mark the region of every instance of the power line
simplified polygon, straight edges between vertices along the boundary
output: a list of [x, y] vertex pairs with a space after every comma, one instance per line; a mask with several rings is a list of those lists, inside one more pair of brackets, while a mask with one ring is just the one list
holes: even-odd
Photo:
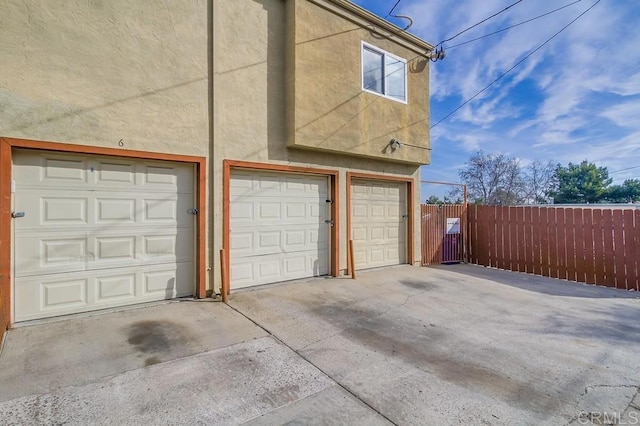
[[519, 0], [514, 3], [488, 17], [473, 25], [459, 32], [453, 36], [447, 39], [440, 42], [435, 46], [437, 46], [441, 45], [446, 42], [454, 39], [460, 35], [476, 27], [498, 15], [506, 11], [512, 7], [522, 2], [524, 0]]
[[608, 173], [611, 174], [616, 173], [629, 170], [640, 168], [640, 164], [639, 166], [635, 166], [622, 169], [610, 172]]
[[523, 58], [510, 68], [499, 76], [486, 86], [475, 94], [470, 98], [466, 100], [460, 105], [448, 114], [442, 118], [430, 127], [431, 129], [439, 124], [454, 114], [466, 105], [508, 74], [547, 44], [571, 25], [583, 16], [598, 4], [602, 0], [597, 0], [596, 2], [557, 32], [529, 53]]
[[533, 21], [549, 15], [556, 12], [573, 5], [582, 1], [583, 0], [577, 0], [558, 8], [519, 23], [501, 29], [487, 34], [470, 40], [465, 41], [461, 43], [446, 47], [447, 49], [451, 49], [457, 47], [479, 40], [499, 33], [519, 26]]
[[402, 0], [397, 0], [393, 7], [391, 9], [387, 14], [385, 17], [385, 19], [390, 16], [399, 4], [401, 1]]

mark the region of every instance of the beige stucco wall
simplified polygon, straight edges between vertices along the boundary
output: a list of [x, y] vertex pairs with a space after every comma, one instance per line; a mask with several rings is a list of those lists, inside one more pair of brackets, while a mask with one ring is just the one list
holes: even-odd
[[0, 5], [0, 135], [5, 136], [115, 147], [122, 138], [126, 148], [206, 156], [208, 152], [208, 74], [207, 43], [207, 0], [176, 1], [168, 0], [89, 0], [75, 1], [3, 0]]
[[[287, 110], [287, 83], [286, 79], [288, 38], [286, 22], [287, 14], [287, 0], [235, 0], [237, 1], [215, 1], [213, 13], [214, 48], [213, 115], [214, 119], [213, 190], [213, 203], [214, 265], [218, 264], [217, 256], [222, 244], [222, 175], [224, 159], [306, 166], [334, 169], [339, 171], [340, 215], [340, 269], [346, 269], [346, 171], [386, 174], [413, 178], [417, 184], [419, 170], [417, 164], [405, 164], [334, 153], [291, 148], [287, 146], [288, 133]], [[419, 204], [413, 212], [415, 233], [414, 261], [420, 261], [420, 247]], [[220, 280], [219, 273], [214, 273], [213, 278], [218, 289]], [[419, 199], [419, 185], [415, 184], [416, 204]], [[359, 54], [360, 45], [358, 41], [355, 55]], [[288, 0], [301, 3], [307, 0]]]
[[[288, 141], [291, 146], [323, 150], [415, 164], [426, 164], [430, 162], [429, 139], [428, 60], [423, 56], [425, 52], [399, 43], [399, 37], [370, 24], [365, 26], [346, 12], [339, 16], [335, 4], [326, 0], [290, 1], [288, 7], [289, 54], [290, 70], [288, 84], [288, 104], [289, 128]], [[362, 68], [361, 47], [363, 41], [407, 61], [407, 87], [408, 99], [406, 104], [362, 90]], [[406, 144], [402, 149], [391, 150], [388, 145], [392, 137]]]
[[[333, 152], [288, 147], [290, 116], [287, 112], [287, 95], [292, 93], [286, 77], [290, 60], [287, 4], [305, 3], [309, 0], [141, 0], [133, 2], [121, 0], [63, 0], [52, 2], [32, 0], [3, 0], [0, 7], [0, 136], [189, 155], [205, 156], [209, 159], [207, 232], [209, 277], [208, 288], [220, 289], [219, 252], [222, 245], [222, 166], [225, 159], [328, 168], [339, 170], [340, 216], [340, 269], [346, 269], [346, 171], [354, 171], [418, 178], [418, 164], [385, 161]], [[309, 22], [336, 29], [349, 22], [311, 4]], [[408, 143], [425, 144], [428, 139], [413, 140], [413, 130], [398, 130], [399, 134], [385, 135]], [[415, 232], [414, 262], [420, 259], [418, 204], [413, 212]], [[376, 45], [396, 53], [405, 51], [390, 41]], [[409, 81], [410, 105], [419, 85]], [[333, 119], [325, 123], [324, 132], [337, 124]], [[359, 58], [360, 44], [358, 37], [353, 54]], [[359, 64], [354, 83], [360, 85]], [[419, 187], [416, 183], [415, 192], [419, 201]], [[368, 40], [366, 32], [356, 31]], [[382, 131], [375, 127], [367, 133]], [[339, 98], [325, 98], [333, 103]]]
[[54, 0], [1, 0], [0, 5], [0, 136], [96, 146], [208, 157], [210, 149], [209, 131], [208, 0]]

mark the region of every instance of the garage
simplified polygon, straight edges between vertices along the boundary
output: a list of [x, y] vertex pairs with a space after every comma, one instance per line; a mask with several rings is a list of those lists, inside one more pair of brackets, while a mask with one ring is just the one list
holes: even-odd
[[354, 243], [354, 261], [356, 269], [363, 269], [408, 263], [407, 234], [408, 211], [407, 200], [407, 182], [386, 181], [354, 178], [350, 184], [350, 219], [351, 237]]
[[15, 149], [13, 153], [12, 179], [13, 203], [13, 318], [15, 322], [38, 319], [192, 295], [195, 291], [195, 217], [194, 165], [186, 163], [35, 150]]
[[233, 169], [231, 173], [229, 185], [229, 239], [230, 289], [236, 289], [258, 285], [329, 274], [332, 220], [332, 203], [330, 189], [330, 176], [296, 173], [284, 173], [265, 170], [249, 170]]

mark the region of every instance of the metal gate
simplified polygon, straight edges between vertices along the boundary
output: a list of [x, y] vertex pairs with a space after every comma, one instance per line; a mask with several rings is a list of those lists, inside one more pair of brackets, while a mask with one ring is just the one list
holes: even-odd
[[437, 264], [465, 262], [466, 244], [467, 221], [465, 204], [445, 204], [441, 205], [431, 204], [422, 204], [421, 208], [422, 250], [422, 266]]

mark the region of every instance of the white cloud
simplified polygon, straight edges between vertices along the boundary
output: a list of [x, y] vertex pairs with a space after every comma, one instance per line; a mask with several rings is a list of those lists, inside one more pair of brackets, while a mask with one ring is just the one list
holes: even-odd
[[[640, 20], [640, 9], [633, 0], [599, 1], [595, 7], [526, 60], [507, 76], [432, 130], [434, 164], [429, 169], [433, 171], [440, 167], [447, 170], [460, 165], [460, 161], [453, 162], [450, 158], [466, 158], [477, 149], [493, 152], [509, 152], [526, 162], [535, 159], [564, 163], [587, 160], [614, 170], [640, 163], [640, 37], [637, 24]], [[431, 118], [433, 124], [484, 87], [592, 5], [596, 0], [583, 0], [554, 14], [466, 45], [449, 49], [444, 60], [431, 64]], [[413, 33], [434, 44], [508, 6], [513, 0], [461, 0], [455, 3], [445, 0], [402, 0], [397, 11], [414, 19]], [[551, 2], [523, 1], [497, 17], [445, 44], [450, 46], [526, 20], [563, 5]], [[365, 5], [375, 0], [361, 0]], [[385, 0], [391, 7], [395, 1]]]

